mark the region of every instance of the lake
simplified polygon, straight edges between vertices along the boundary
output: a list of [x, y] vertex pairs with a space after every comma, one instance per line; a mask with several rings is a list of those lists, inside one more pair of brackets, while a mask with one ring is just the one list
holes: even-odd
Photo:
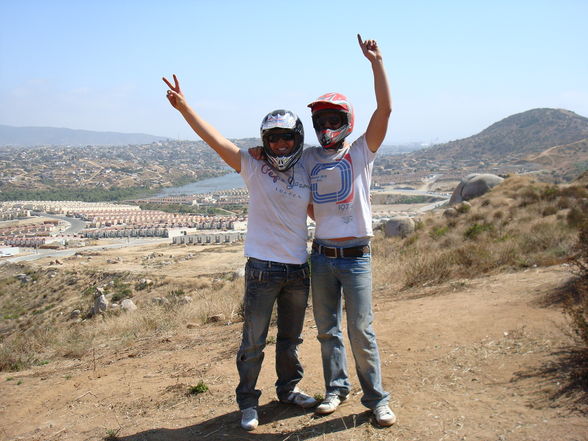
[[206, 179], [181, 186], [163, 189], [156, 197], [161, 197], [173, 195], [185, 195], [205, 193], [211, 193], [217, 191], [226, 190], [236, 188], [244, 188], [245, 186], [244, 181], [238, 173], [234, 172], [231, 172], [222, 176]]

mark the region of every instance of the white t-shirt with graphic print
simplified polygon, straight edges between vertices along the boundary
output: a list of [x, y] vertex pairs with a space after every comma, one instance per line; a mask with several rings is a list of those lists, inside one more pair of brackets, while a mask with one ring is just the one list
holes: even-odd
[[299, 160], [292, 168], [284, 172], [280, 172], [271, 167], [264, 161], [256, 160], [246, 152], [241, 152], [241, 174], [249, 192], [248, 219], [247, 233], [245, 243], [245, 256], [265, 260], [284, 263], [297, 264], [305, 263], [307, 259], [307, 207], [310, 202], [310, 187], [307, 173]]
[[365, 140], [365, 134], [350, 145], [338, 150], [331, 150], [320, 147], [313, 147], [304, 150], [302, 158], [305, 169], [309, 172], [311, 185], [312, 200], [316, 225], [315, 236], [319, 239], [328, 239], [346, 237], [373, 237], [371, 207], [369, 194], [374, 160], [376, 153], [370, 151]]

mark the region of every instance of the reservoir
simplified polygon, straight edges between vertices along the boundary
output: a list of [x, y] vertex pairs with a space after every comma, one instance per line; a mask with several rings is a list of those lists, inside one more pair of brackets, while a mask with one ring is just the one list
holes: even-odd
[[186, 195], [206, 193], [211, 193], [216, 191], [227, 190], [235, 188], [244, 188], [245, 186], [244, 181], [238, 173], [232, 172], [222, 176], [206, 179], [181, 186], [177, 187], [172, 187], [164, 189], [155, 196], [160, 197], [175, 195]]

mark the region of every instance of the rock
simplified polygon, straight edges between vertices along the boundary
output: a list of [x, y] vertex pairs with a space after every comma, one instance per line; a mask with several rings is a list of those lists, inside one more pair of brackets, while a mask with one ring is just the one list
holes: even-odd
[[81, 311], [77, 309], [72, 311], [71, 312], [69, 316], [69, 317], [71, 320], [75, 320], [79, 319], [81, 315]]
[[243, 266], [232, 273], [232, 280], [236, 280], [244, 277], [245, 275], [245, 269]]
[[108, 308], [108, 301], [105, 296], [106, 295], [101, 295], [97, 297], [96, 297], [92, 312], [93, 312], [93, 315], [97, 315], [97, 314], [106, 312]]
[[170, 301], [166, 298], [159, 297], [155, 297], [151, 299], [152, 304], [153, 303], [162, 306], [171, 304], [170, 303]]
[[192, 298], [189, 296], [183, 296], [177, 299], [177, 303], [183, 305], [188, 304], [192, 302]]
[[139, 284], [146, 286], [150, 286], [154, 284], [154, 282], [150, 279], [142, 278], [144, 279], [140, 279]]
[[413, 219], [408, 217], [394, 217], [386, 222], [383, 227], [384, 233], [386, 237], [401, 237], [403, 238], [414, 232], [415, 228], [415, 223]]
[[220, 322], [225, 320], [225, 315], [223, 314], [217, 314], [215, 315], [209, 316], [206, 321], [206, 323], [213, 323]]
[[28, 275], [23, 273], [15, 276], [20, 282], [24, 283], [28, 283], [32, 281], [32, 278]]
[[496, 175], [490, 174], [471, 174], [466, 176], [455, 189], [449, 201], [449, 205], [453, 205], [481, 196], [495, 186], [501, 183], [504, 179]]
[[123, 299], [121, 303], [121, 309], [128, 312], [133, 311], [137, 309], [137, 307], [131, 299]]

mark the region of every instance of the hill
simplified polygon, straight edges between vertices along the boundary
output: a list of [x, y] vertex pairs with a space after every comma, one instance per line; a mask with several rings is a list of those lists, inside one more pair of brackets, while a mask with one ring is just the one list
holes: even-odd
[[445, 182], [453, 187], [465, 176], [472, 173], [488, 173], [503, 175], [533, 173], [540, 177], [542, 181], [555, 183], [570, 182], [588, 168], [588, 119], [568, 110], [543, 108], [534, 109], [507, 117], [493, 124], [478, 134], [466, 138], [437, 145], [404, 155], [380, 155], [376, 160], [374, 171], [374, 179], [378, 184], [395, 183], [407, 183], [419, 187], [426, 181], [433, 179], [439, 182]]
[[33, 146], [62, 145], [66, 146], [105, 145], [115, 145], [144, 144], [168, 139], [169, 138], [155, 136], [146, 134], [90, 131], [65, 128], [37, 127], [17, 127], [4, 125], [0, 125], [0, 146]]
[[522, 157], [534, 153], [539, 153], [546, 149], [556, 146], [570, 144], [588, 137], [588, 119], [568, 110], [558, 109], [540, 108], [513, 115], [493, 124], [481, 132], [468, 138], [434, 146], [418, 153], [429, 156], [442, 155], [446, 157], [461, 158], [472, 157], [499, 160], [505, 156], [511, 156]]

